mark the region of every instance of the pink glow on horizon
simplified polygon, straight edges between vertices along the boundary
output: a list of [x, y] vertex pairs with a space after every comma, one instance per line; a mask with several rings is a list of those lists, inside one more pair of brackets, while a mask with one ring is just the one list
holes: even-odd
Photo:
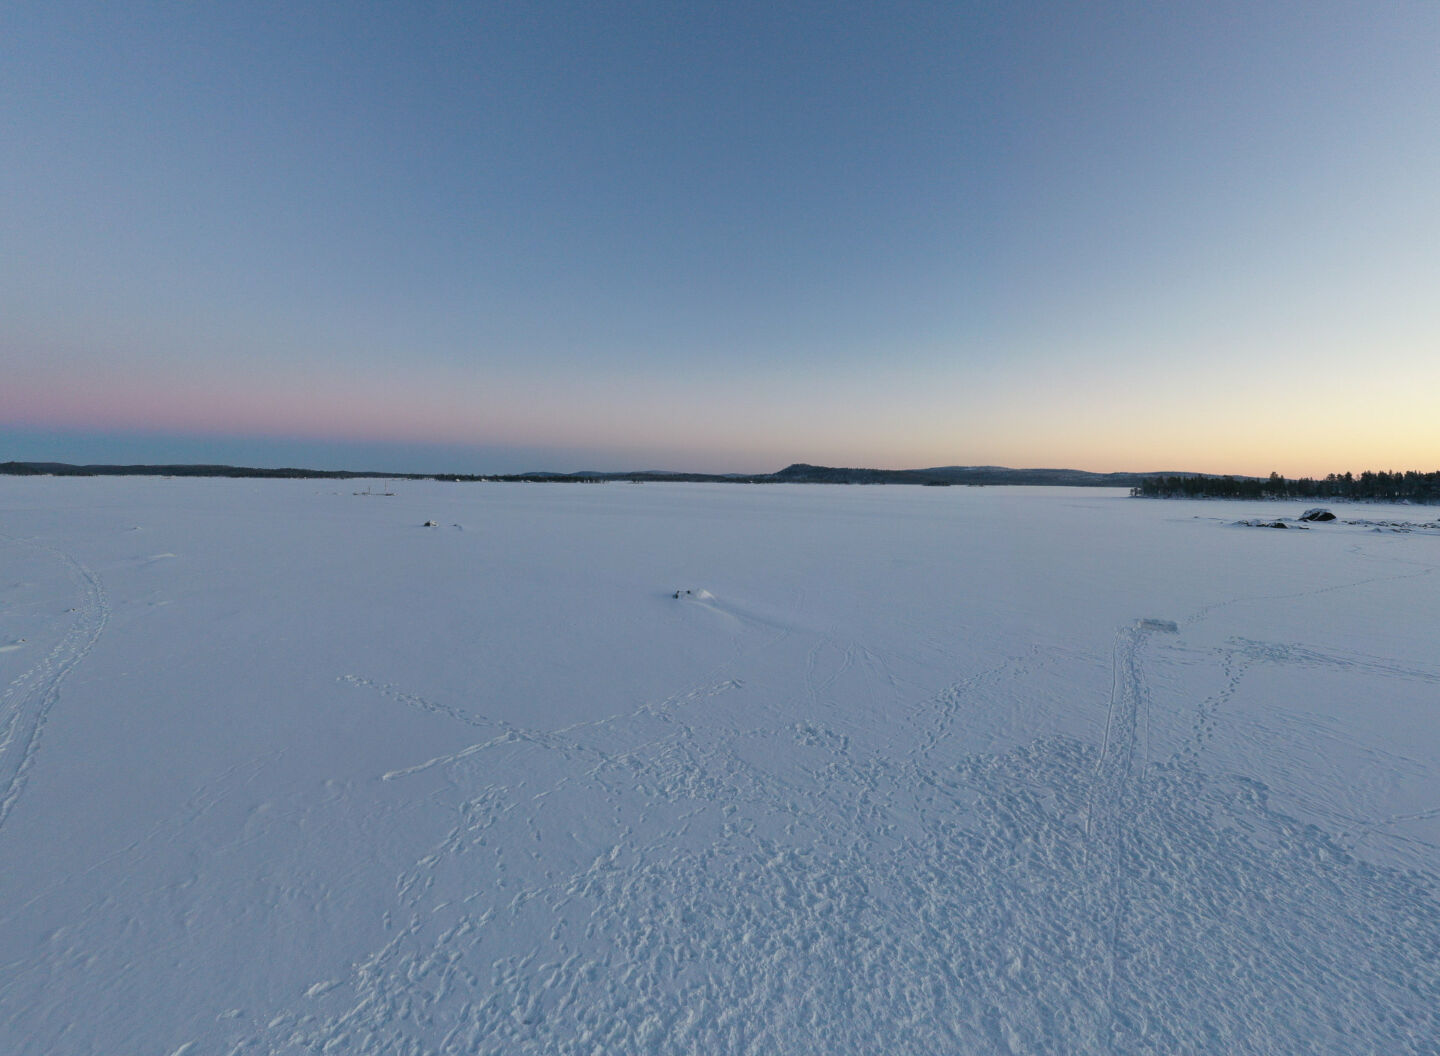
[[438, 398], [380, 380], [355, 377], [325, 378], [322, 382], [305, 376], [224, 379], [219, 383], [188, 378], [159, 380], [110, 377], [102, 370], [56, 378], [19, 377], [0, 394], [0, 417], [15, 425], [100, 430], [146, 430], [202, 435], [299, 436], [334, 439], [404, 442], [495, 442], [498, 426], [487, 420], [483, 410], [467, 406], [462, 394], [452, 392]]
[[380, 376], [360, 373], [234, 371], [219, 380], [173, 371], [162, 377], [100, 368], [59, 370], [53, 364], [12, 370], [0, 392], [0, 422], [10, 426], [95, 432], [146, 432], [211, 437], [302, 439], [336, 442], [533, 447], [593, 452], [608, 465], [725, 471], [776, 469], [790, 462], [899, 468], [955, 464], [1064, 467], [1097, 471], [1190, 471], [1260, 475], [1276, 470], [1290, 477], [1369, 469], [1435, 469], [1440, 463], [1440, 444], [1430, 418], [1405, 404], [1426, 398], [1413, 389], [1368, 408], [1357, 393], [1353, 413], [1317, 420], [1304, 406], [1247, 405], [1234, 398], [1224, 419], [1162, 405], [1116, 417], [1098, 400], [1035, 393], [1018, 411], [998, 401], [986, 405], [983, 392], [966, 403], [941, 391], [882, 406], [852, 391], [818, 389], [800, 403], [791, 402], [789, 390], [710, 385], [701, 400], [625, 379], [581, 378], [546, 383], [530, 378], [419, 371]]

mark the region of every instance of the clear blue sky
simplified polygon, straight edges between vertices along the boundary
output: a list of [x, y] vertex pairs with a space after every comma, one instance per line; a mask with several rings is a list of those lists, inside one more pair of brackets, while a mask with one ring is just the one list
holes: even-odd
[[223, 461], [454, 471], [649, 467], [760, 471], [795, 461], [893, 466], [981, 463], [1288, 473], [1440, 467], [1440, 3], [1261, 2], [1257, 4], [669, 3], [7, 3], [0, 24], [0, 460]]

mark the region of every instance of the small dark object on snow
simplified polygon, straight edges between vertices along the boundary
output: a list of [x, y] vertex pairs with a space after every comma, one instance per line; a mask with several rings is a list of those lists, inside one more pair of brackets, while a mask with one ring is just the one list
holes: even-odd
[[427, 520], [423, 526], [426, 527], [438, 527], [438, 523], [432, 520]]
[[1313, 508], [1304, 512], [1299, 519], [1303, 521], [1316, 522], [1332, 521], [1336, 519], [1335, 515], [1327, 509], [1321, 508]]
[[686, 589], [674, 591], [673, 596], [676, 600], [684, 596], [689, 596], [693, 594], [692, 590]]

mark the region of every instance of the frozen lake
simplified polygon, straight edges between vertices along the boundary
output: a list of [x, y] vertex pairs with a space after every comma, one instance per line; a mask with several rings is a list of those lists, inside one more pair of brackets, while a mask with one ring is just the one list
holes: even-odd
[[1238, 519], [1296, 517], [1306, 504], [1152, 501], [1091, 489], [393, 483], [394, 496], [362, 495], [366, 482], [0, 477], [0, 1051], [17, 1054], [1012, 1053], [1440, 1053], [1440, 533], [1373, 523], [1436, 521], [1436, 508], [1333, 505], [1341, 520], [1302, 531], [1235, 526]]

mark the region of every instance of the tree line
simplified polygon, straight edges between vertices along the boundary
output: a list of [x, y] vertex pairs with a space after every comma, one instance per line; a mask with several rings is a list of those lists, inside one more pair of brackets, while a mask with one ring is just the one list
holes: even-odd
[[1288, 479], [1273, 471], [1268, 478], [1196, 475], [1147, 477], [1131, 490], [1131, 496], [1161, 498], [1308, 499], [1332, 499], [1429, 504], [1440, 504], [1440, 471], [1427, 473], [1412, 471], [1366, 471], [1359, 474], [1330, 474], [1321, 479], [1307, 477]]

